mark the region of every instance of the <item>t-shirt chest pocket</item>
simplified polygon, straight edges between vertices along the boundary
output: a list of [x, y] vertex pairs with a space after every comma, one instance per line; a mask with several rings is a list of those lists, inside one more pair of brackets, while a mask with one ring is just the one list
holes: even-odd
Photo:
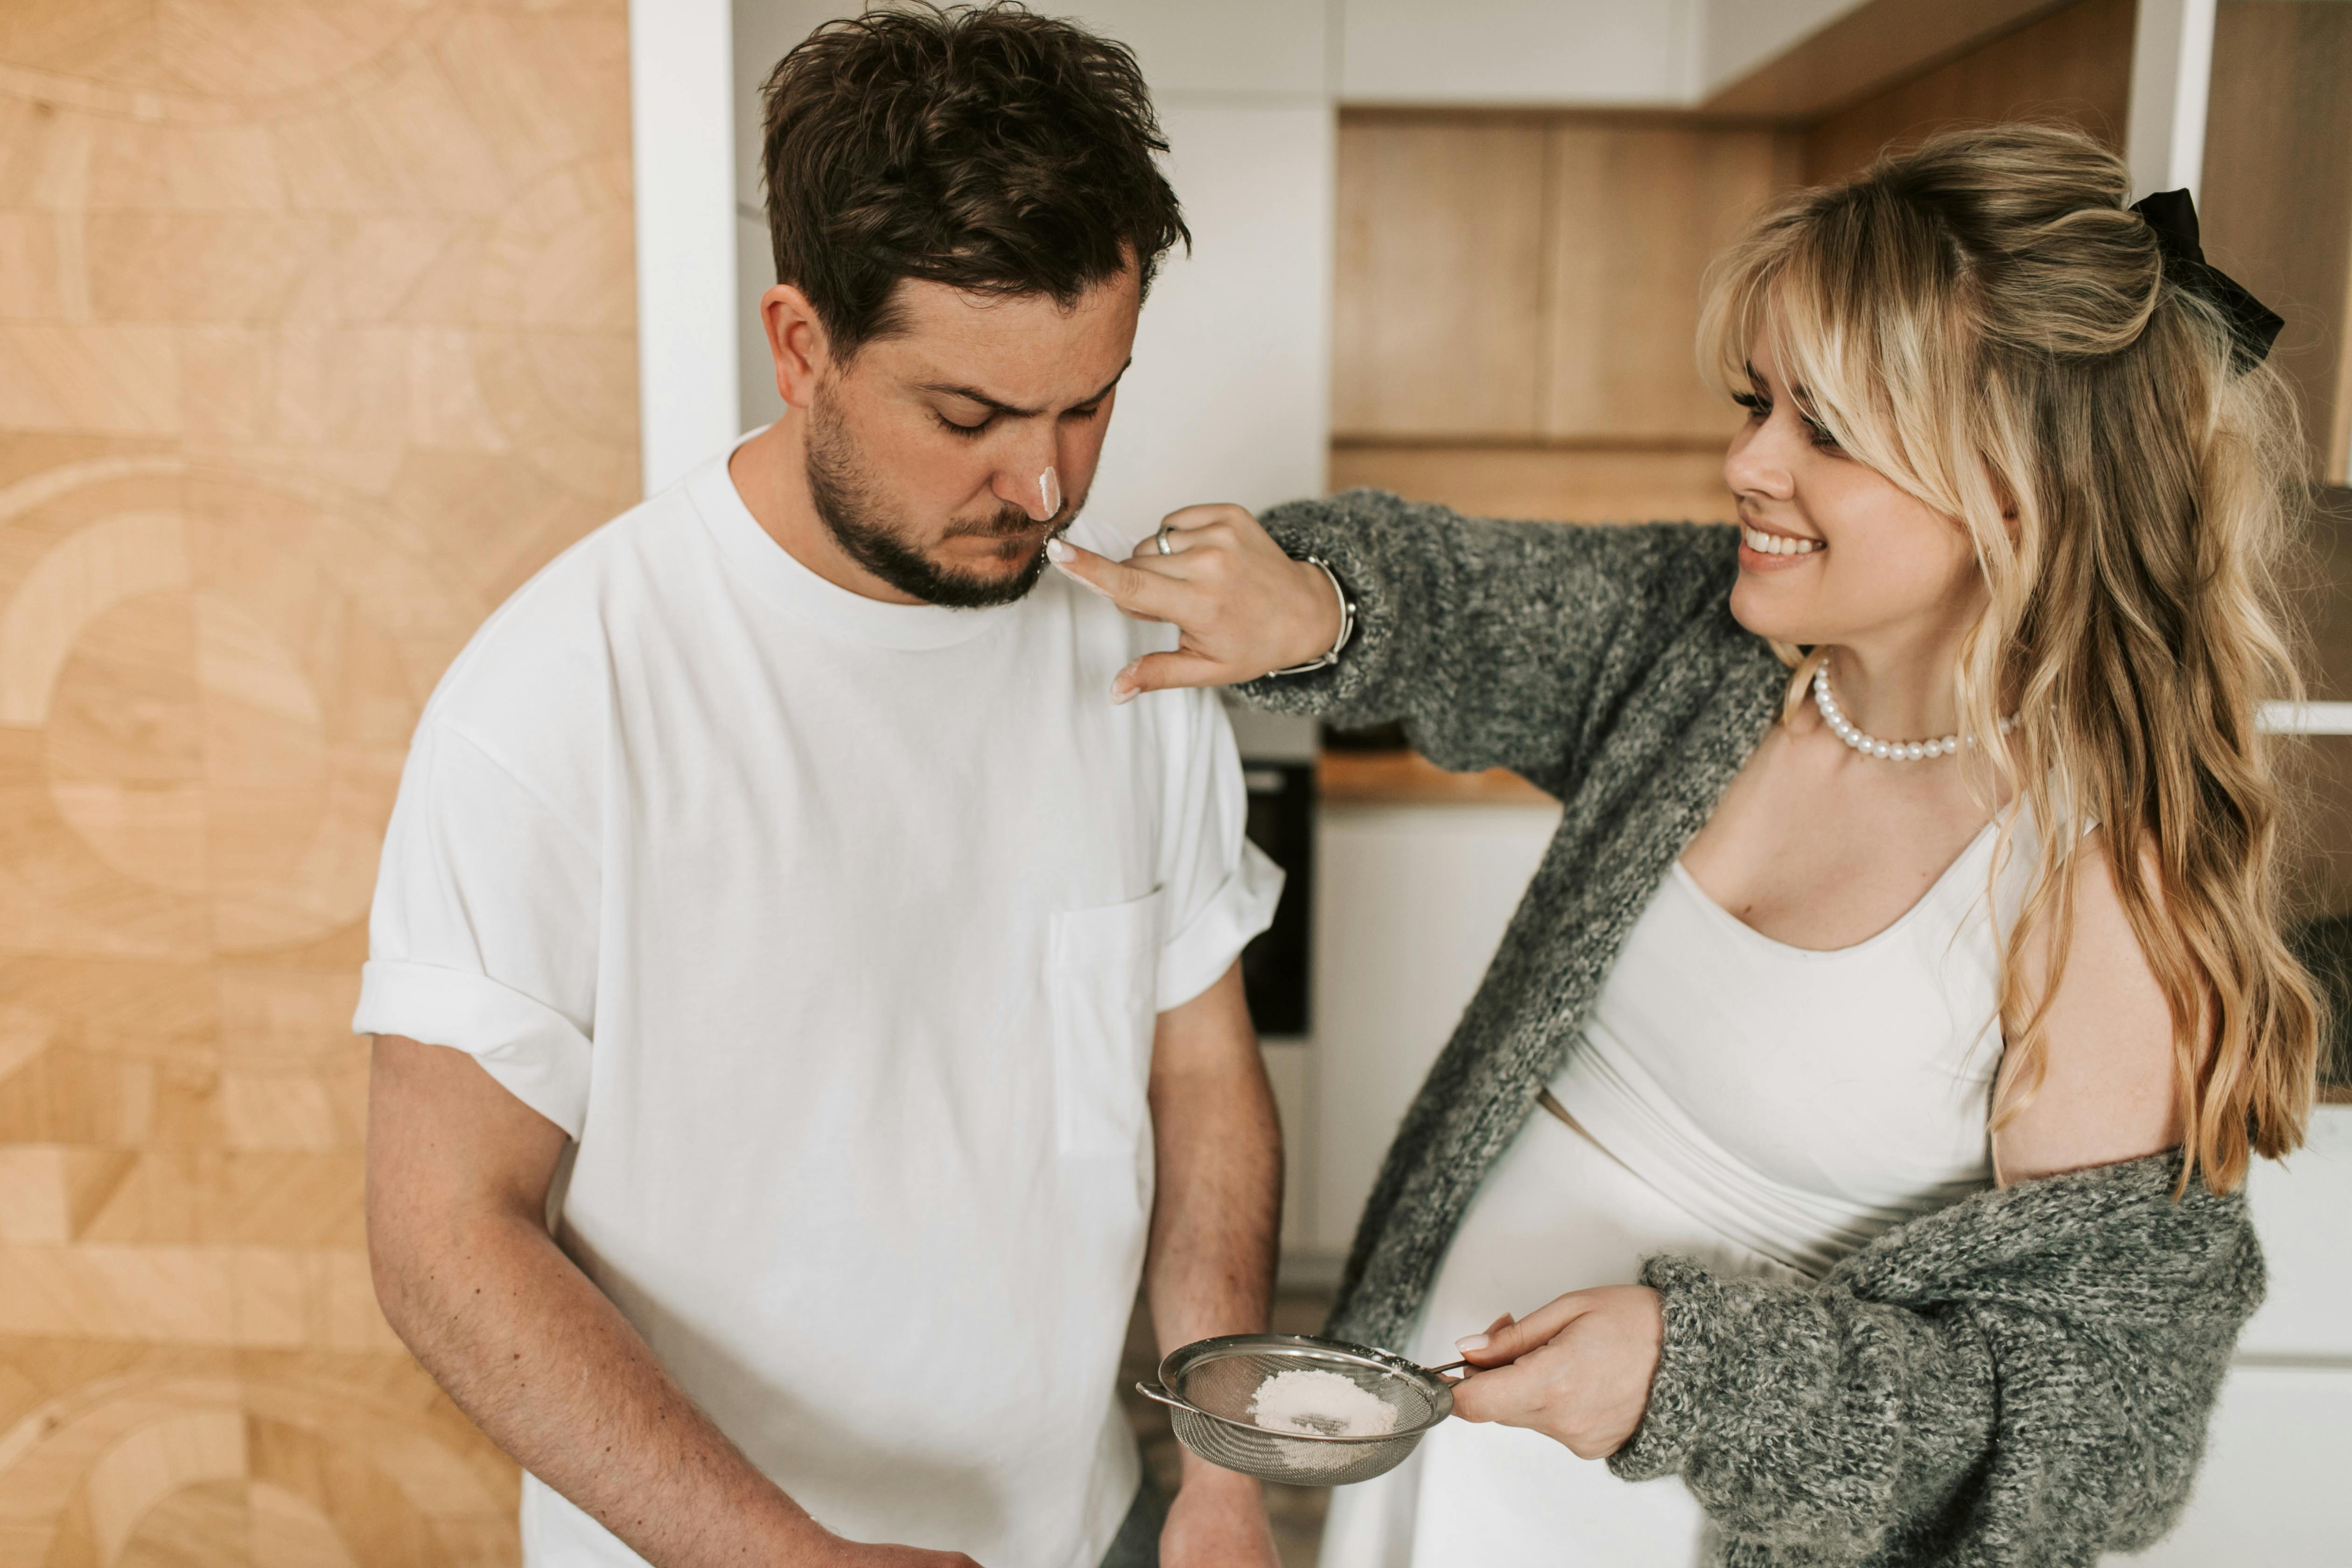
[[1046, 974], [1053, 1033], [1057, 1150], [1063, 1156], [1134, 1156], [1148, 1112], [1149, 1071], [1155, 1021], [1160, 891], [1124, 903], [1055, 912], [1049, 924]]

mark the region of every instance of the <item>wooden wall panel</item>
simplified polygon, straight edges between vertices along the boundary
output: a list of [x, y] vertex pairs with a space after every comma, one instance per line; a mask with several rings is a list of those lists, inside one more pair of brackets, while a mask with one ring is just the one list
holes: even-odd
[[1334, 446], [1329, 479], [1333, 490], [1363, 486], [1391, 490], [1411, 500], [1437, 502], [1473, 516], [1560, 521], [1727, 521], [1734, 515], [1733, 499], [1721, 478], [1723, 446], [1616, 447], [1529, 445], [1351, 442]]
[[2213, 74], [2199, 218], [2212, 259], [2287, 319], [2273, 360], [2297, 390], [2315, 472], [2339, 487], [2352, 480], [2352, 5], [2230, 0], [2217, 11]]
[[493, 1564], [514, 1561], [515, 1470], [441, 1396], [383, 1324], [371, 1290], [360, 1215], [366, 1052], [349, 1034], [378, 840], [418, 707], [481, 616], [555, 551], [636, 499], [634, 321], [625, 0], [310, 0], [172, 5], [16, 0], [0, 8], [0, 1563], [58, 1567], [137, 1563]]
[[2135, 0], [2080, 0], [2074, 5], [1829, 116], [1805, 133], [1802, 164], [1806, 183], [1822, 183], [1865, 166], [1889, 143], [1908, 141], [1952, 124], [2027, 118], [2071, 122], [2120, 150], [2127, 119]]
[[1779, 186], [1791, 183], [1787, 138], [1764, 131], [1570, 123], [1553, 130], [1548, 230], [1551, 286], [1547, 298], [1545, 434], [1554, 437], [1634, 438], [1727, 437], [1737, 424], [1737, 410], [1696, 374], [1694, 345], [1705, 269]]
[[1496, 117], [1343, 116], [1339, 137], [1333, 424], [1339, 433], [1534, 434], [1539, 424], [1539, 335], [1529, 328], [1542, 313], [1545, 127]]

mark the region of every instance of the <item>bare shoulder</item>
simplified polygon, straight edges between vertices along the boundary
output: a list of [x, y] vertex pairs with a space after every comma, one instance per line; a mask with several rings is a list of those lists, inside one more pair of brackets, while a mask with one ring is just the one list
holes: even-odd
[[[2069, 931], [2069, 953], [2047, 1013], [2045, 1068], [2038, 1092], [1994, 1135], [2000, 1172], [2007, 1183], [2141, 1157], [2171, 1147], [2179, 1139], [2171, 1017], [2156, 973], [2129, 923], [2101, 834], [2085, 842]], [[2050, 944], [2040, 942], [2023, 955], [2027, 1005], [2045, 994], [2050, 967]], [[2143, 866], [2139, 873], [2154, 888], [2154, 868]]]

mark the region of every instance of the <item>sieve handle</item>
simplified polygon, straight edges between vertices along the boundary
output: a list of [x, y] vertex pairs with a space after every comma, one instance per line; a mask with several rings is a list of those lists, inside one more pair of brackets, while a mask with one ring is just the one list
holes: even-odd
[[1171, 1394], [1161, 1384], [1139, 1382], [1135, 1385], [1136, 1392], [1147, 1398], [1175, 1409], [1192, 1409], [1187, 1403]]
[[1433, 1375], [1436, 1375], [1470, 1367], [1473, 1371], [1485, 1370], [1473, 1367], [1473, 1363], [1467, 1358], [1440, 1366], [1423, 1369]]

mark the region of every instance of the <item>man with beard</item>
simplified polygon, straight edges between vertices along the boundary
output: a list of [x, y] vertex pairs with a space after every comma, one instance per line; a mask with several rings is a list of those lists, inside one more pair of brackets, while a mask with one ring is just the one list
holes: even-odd
[[1278, 1139], [1235, 961], [1269, 916], [1279, 877], [1244, 840], [1244, 794], [1221, 709], [1201, 691], [1106, 702], [1118, 671], [1167, 638], [1040, 567], [1090, 483], [1152, 268], [1183, 231], [1143, 83], [1123, 48], [1013, 7], [876, 15], [824, 27], [781, 63], [767, 87], [765, 162], [779, 282], [761, 302], [786, 416], [573, 547], [499, 610], [451, 668], [421, 720], [386, 842], [356, 1029], [374, 1036], [368, 1211], [377, 1289], [390, 1321], [460, 1405], [522, 1466], [526, 1563], [1084, 1568], [1118, 1562], [1268, 1566], [1276, 1560], [1255, 1483], [1192, 1463], [1160, 1529], [1111, 1384], [1139, 1278], [1163, 1344], [1265, 1326], [1278, 1200]]

